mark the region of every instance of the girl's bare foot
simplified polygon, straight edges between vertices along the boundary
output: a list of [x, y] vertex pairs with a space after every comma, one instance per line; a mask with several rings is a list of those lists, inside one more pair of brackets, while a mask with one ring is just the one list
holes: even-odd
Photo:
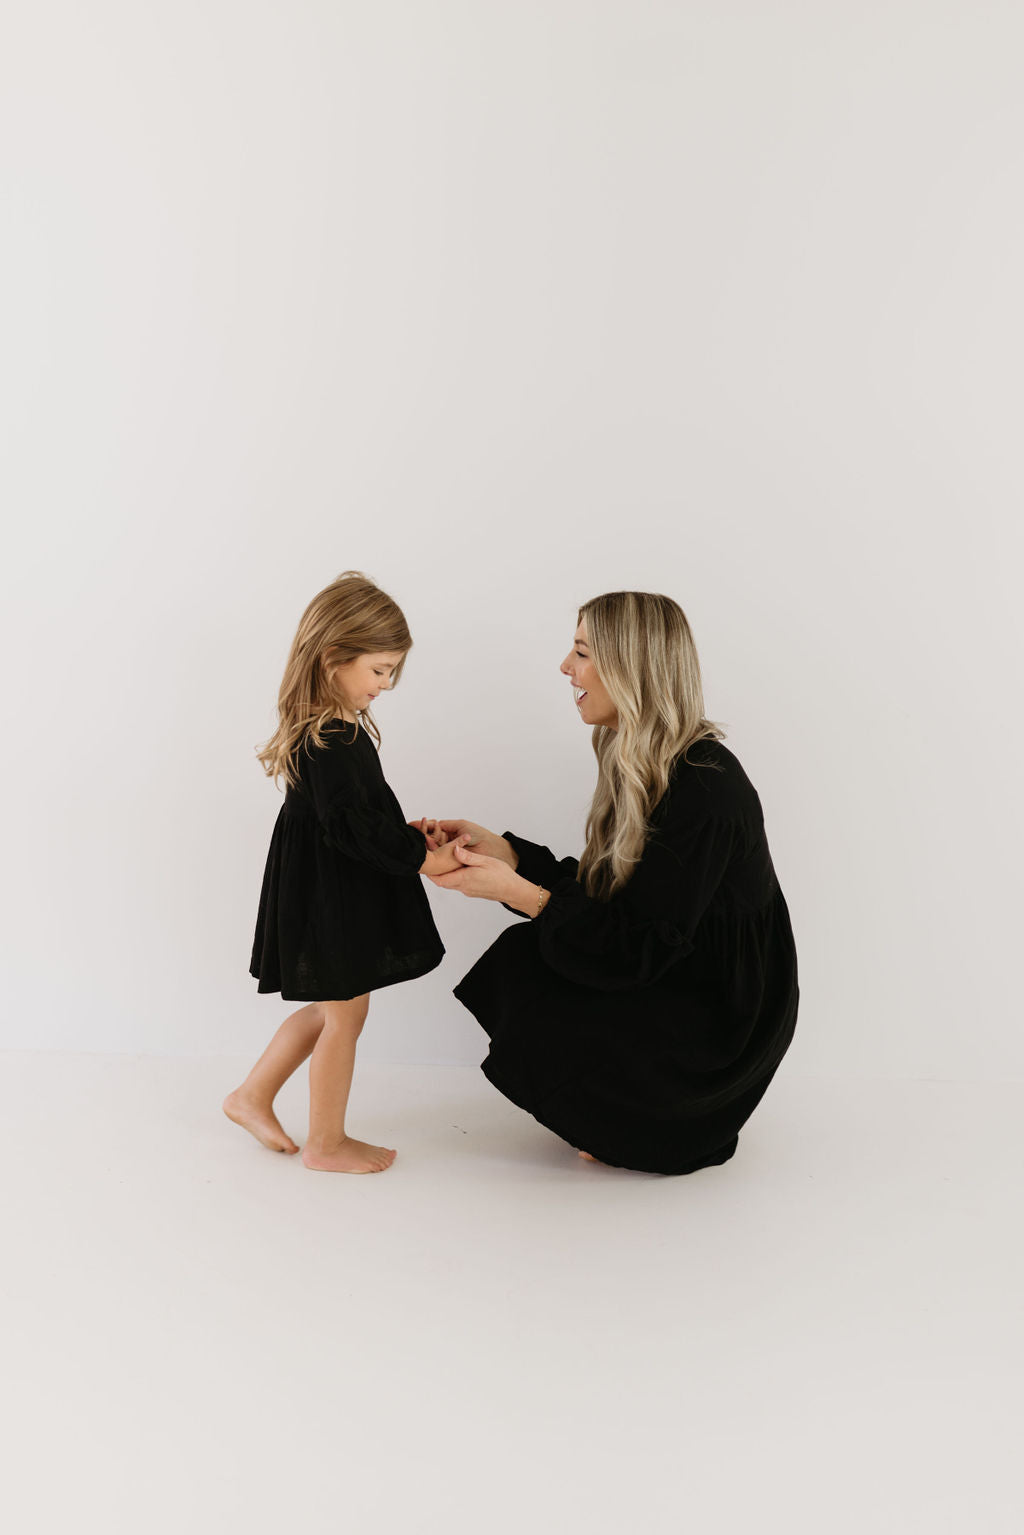
[[583, 1150], [579, 1150], [578, 1155], [582, 1158], [598, 1164], [599, 1165], [605, 1165], [607, 1164], [600, 1163], [599, 1160], [589, 1153]]
[[286, 1133], [271, 1108], [248, 1097], [241, 1088], [230, 1093], [223, 1103], [223, 1110], [229, 1119], [247, 1130], [262, 1144], [272, 1150], [292, 1154], [298, 1153], [299, 1147]]
[[391, 1166], [397, 1154], [395, 1150], [366, 1143], [346, 1136], [338, 1146], [328, 1149], [316, 1148], [308, 1141], [302, 1152], [302, 1159], [307, 1169], [356, 1173], [367, 1173], [385, 1170]]

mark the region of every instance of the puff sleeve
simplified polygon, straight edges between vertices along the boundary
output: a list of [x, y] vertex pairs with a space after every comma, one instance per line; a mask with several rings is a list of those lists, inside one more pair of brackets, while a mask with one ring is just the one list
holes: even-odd
[[397, 801], [382, 781], [378, 784], [361, 776], [356, 747], [339, 739], [332, 741], [328, 750], [308, 754], [305, 778], [310, 799], [319, 822], [324, 843], [352, 859], [392, 875], [416, 875], [420, 870], [428, 852], [424, 834], [404, 821]]
[[357, 861], [372, 865], [386, 873], [395, 875], [418, 874], [429, 851], [423, 834], [414, 827], [398, 823], [392, 818], [369, 807], [342, 801], [331, 804], [320, 818], [325, 843]]
[[546, 847], [506, 831], [502, 835], [513, 847], [518, 856], [517, 871], [522, 877], [534, 883], [549, 887], [558, 880], [564, 878], [575, 878], [578, 866], [578, 860], [568, 857], [560, 860]]
[[550, 884], [551, 896], [541, 915], [534, 920], [541, 957], [551, 969], [576, 984], [606, 990], [627, 990], [654, 984], [693, 950], [696, 927], [718, 888], [732, 858], [739, 827], [729, 819], [711, 816], [653, 830], [630, 882], [606, 902], [588, 896], [574, 876], [563, 875]]

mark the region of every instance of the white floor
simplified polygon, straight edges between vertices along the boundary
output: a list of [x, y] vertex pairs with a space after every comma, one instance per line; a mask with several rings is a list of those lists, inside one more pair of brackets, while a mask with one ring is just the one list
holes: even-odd
[[[1017, 1534], [1024, 1526], [1021, 1489], [1022, 1085], [818, 1081], [781, 1072], [728, 1165], [679, 1179], [591, 1166], [496, 1093], [475, 1068], [359, 1066], [349, 1129], [400, 1148], [394, 1168], [376, 1176], [319, 1175], [262, 1148], [219, 1115], [219, 1100], [249, 1063], [238, 1060], [7, 1054], [7, 1105], [3, 1504], [7, 1529], [29, 1532], [263, 1532], [310, 1528], [370, 1535], [774, 1531], [795, 1535]], [[306, 1084], [298, 1078], [282, 1096], [282, 1119], [301, 1140]]]

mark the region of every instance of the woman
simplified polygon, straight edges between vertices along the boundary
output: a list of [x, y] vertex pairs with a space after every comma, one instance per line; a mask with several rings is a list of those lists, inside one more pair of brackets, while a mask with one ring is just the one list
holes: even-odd
[[560, 667], [575, 689], [579, 715], [592, 729], [599, 774], [581, 859], [557, 859], [548, 849], [508, 832], [501, 837], [466, 820], [430, 824], [437, 844], [471, 832], [473, 848], [456, 850], [463, 868], [432, 881], [470, 896], [495, 900], [533, 920], [506, 928], [454, 990], [492, 1040], [482, 1071], [503, 1094], [593, 1160], [638, 1170], [678, 1175], [727, 1161], [736, 1151], [738, 1132], [759, 1103], [793, 1036], [798, 1004], [797, 960], [788, 909], [771, 863], [759, 797], [736, 757], [721, 744], [723, 731], [705, 718], [699, 662], [686, 616], [672, 599], [650, 593], [616, 592], [595, 598], [580, 609], [573, 648]]

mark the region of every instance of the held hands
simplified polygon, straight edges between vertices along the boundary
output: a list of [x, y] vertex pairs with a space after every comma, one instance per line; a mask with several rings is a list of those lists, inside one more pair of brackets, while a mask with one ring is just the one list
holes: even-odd
[[514, 870], [518, 864], [518, 855], [509, 842], [481, 825], [464, 819], [452, 820], [438, 820], [424, 817], [417, 821], [409, 821], [409, 825], [422, 832], [426, 839], [428, 849], [433, 850], [443, 847], [455, 839], [462, 838], [475, 852], [499, 859]]
[[519, 856], [508, 841], [478, 824], [465, 820], [437, 820], [424, 817], [409, 823], [424, 834], [429, 851], [420, 872], [441, 888], [457, 890], [468, 896], [502, 901], [527, 914], [532, 914], [537, 898], [537, 887], [524, 880], [515, 872]]
[[499, 859], [514, 870], [518, 863], [518, 855], [512, 846], [506, 839], [471, 821], [462, 819], [441, 821], [434, 823], [440, 829], [441, 835], [450, 839], [469, 834], [469, 844], [474, 852], [485, 856]]
[[[436, 820], [424, 817], [417, 821], [407, 823], [422, 832], [427, 842], [428, 849], [435, 850], [447, 844], [452, 839], [443, 829], [443, 823]], [[455, 837], [460, 833], [456, 832]]]
[[523, 911], [529, 910], [535, 898], [536, 887], [530, 885], [501, 859], [473, 852], [459, 839], [451, 845], [457, 866], [455, 871], [437, 875], [427, 873], [432, 882], [441, 888], [457, 890], [467, 896], [501, 901]]
[[437, 876], [444, 875], [460, 869], [461, 865], [456, 857], [456, 851], [463, 851], [470, 838], [466, 836], [452, 841], [446, 841], [444, 845], [438, 847], [431, 837], [427, 837], [428, 851], [419, 872], [432, 880]]

